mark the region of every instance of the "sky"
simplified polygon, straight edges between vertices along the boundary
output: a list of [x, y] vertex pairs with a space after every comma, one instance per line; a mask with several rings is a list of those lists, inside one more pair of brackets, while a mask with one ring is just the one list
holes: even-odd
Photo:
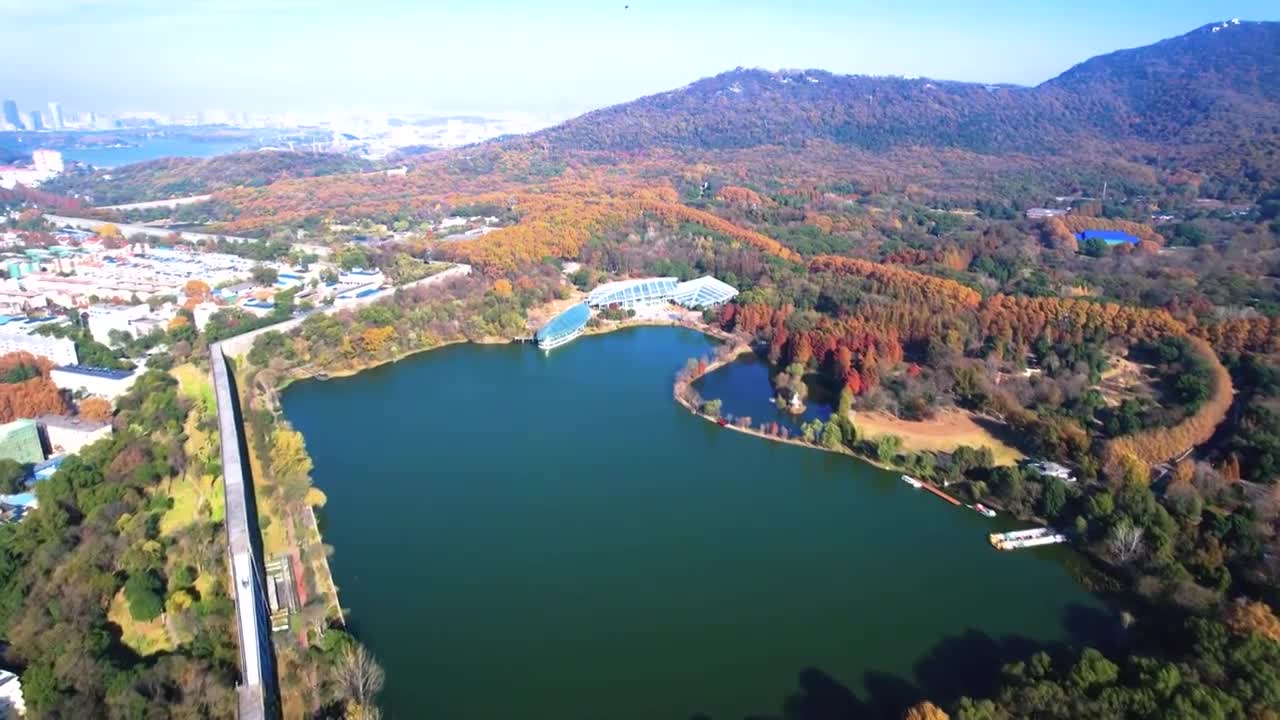
[[737, 67], [818, 68], [840, 73], [918, 76], [955, 80], [1037, 84], [1096, 54], [1144, 45], [1225, 19], [1280, 20], [1280, 3], [1225, 0], [1076, 0], [1072, 2], [865, 2], [858, 0], [675, 0], [542, 1], [500, 0], [358, 0], [0, 0], [0, 98], [13, 98], [24, 108], [43, 108], [53, 100], [70, 110], [188, 112], [213, 109], [255, 112], [352, 112], [431, 113], [520, 111], [564, 116], [666, 90]]

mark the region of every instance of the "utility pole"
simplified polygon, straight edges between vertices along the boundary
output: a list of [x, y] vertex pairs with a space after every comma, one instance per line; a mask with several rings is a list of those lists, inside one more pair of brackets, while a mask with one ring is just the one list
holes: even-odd
[[1102, 201], [1105, 202], [1107, 194], [1107, 182], [1108, 181], [1104, 180], [1104, 185], [1102, 193]]

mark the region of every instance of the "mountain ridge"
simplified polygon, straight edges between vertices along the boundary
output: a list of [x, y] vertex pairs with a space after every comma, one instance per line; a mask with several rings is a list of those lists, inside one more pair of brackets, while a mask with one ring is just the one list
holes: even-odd
[[[951, 148], [993, 155], [1014, 153], [1040, 155], [1106, 152], [1216, 160], [1228, 146], [1238, 153], [1241, 142], [1257, 142], [1273, 149], [1280, 129], [1280, 22], [1228, 21], [1209, 24], [1154, 44], [1097, 55], [1034, 87], [892, 76], [845, 75], [814, 69], [772, 71], [739, 67], [674, 89], [594, 111], [529, 136], [531, 140], [559, 150], [638, 151], [659, 148], [710, 150], [740, 149], [768, 145], [800, 147], [819, 140], [875, 152], [906, 146]], [[1263, 150], [1270, 168], [1276, 166], [1275, 152]]]

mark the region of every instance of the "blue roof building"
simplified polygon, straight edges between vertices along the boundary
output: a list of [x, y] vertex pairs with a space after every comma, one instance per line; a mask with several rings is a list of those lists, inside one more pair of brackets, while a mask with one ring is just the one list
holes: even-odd
[[1108, 245], [1128, 244], [1133, 245], [1138, 245], [1139, 238], [1131, 234], [1118, 230], [1086, 229], [1076, 234], [1077, 240], [1081, 242], [1096, 239], [1101, 240]]

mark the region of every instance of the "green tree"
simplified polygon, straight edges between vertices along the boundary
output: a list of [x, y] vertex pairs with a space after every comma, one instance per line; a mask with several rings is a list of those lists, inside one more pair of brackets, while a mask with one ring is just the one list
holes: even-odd
[[1039, 512], [1043, 517], [1051, 519], [1056, 518], [1066, 506], [1067, 500], [1067, 491], [1066, 484], [1058, 478], [1049, 478], [1043, 483], [1039, 503]]
[[278, 279], [278, 271], [271, 267], [263, 265], [257, 265], [252, 268], [251, 275], [253, 282], [262, 286], [270, 286], [275, 284]]
[[901, 438], [895, 435], [888, 434], [878, 436], [873, 440], [875, 453], [878, 460], [883, 463], [889, 463], [895, 458], [901, 445]]
[[127, 601], [130, 614], [133, 619], [144, 622], [150, 621], [161, 615], [164, 610], [164, 601], [161, 594], [162, 586], [158, 578], [152, 573], [148, 571], [131, 573], [124, 586], [124, 593]]
[[835, 422], [829, 421], [823, 425], [821, 436], [821, 443], [823, 447], [830, 449], [835, 449], [840, 448], [843, 444], [843, 433], [839, 424]]
[[23, 465], [9, 458], [2, 458], [0, 462], [0, 494], [13, 494], [21, 492], [25, 487], [26, 470]]
[[846, 386], [842, 391], [839, 397], [837, 408], [837, 415], [843, 418], [847, 418], [851, 412], [854, 395], [850, 388]]
[[722, 401], [719, 399], [712, 399], [703, 403], [702, 408], [702, 413], [711, 417], [718, 418], [720, 415], [722, 407]]

